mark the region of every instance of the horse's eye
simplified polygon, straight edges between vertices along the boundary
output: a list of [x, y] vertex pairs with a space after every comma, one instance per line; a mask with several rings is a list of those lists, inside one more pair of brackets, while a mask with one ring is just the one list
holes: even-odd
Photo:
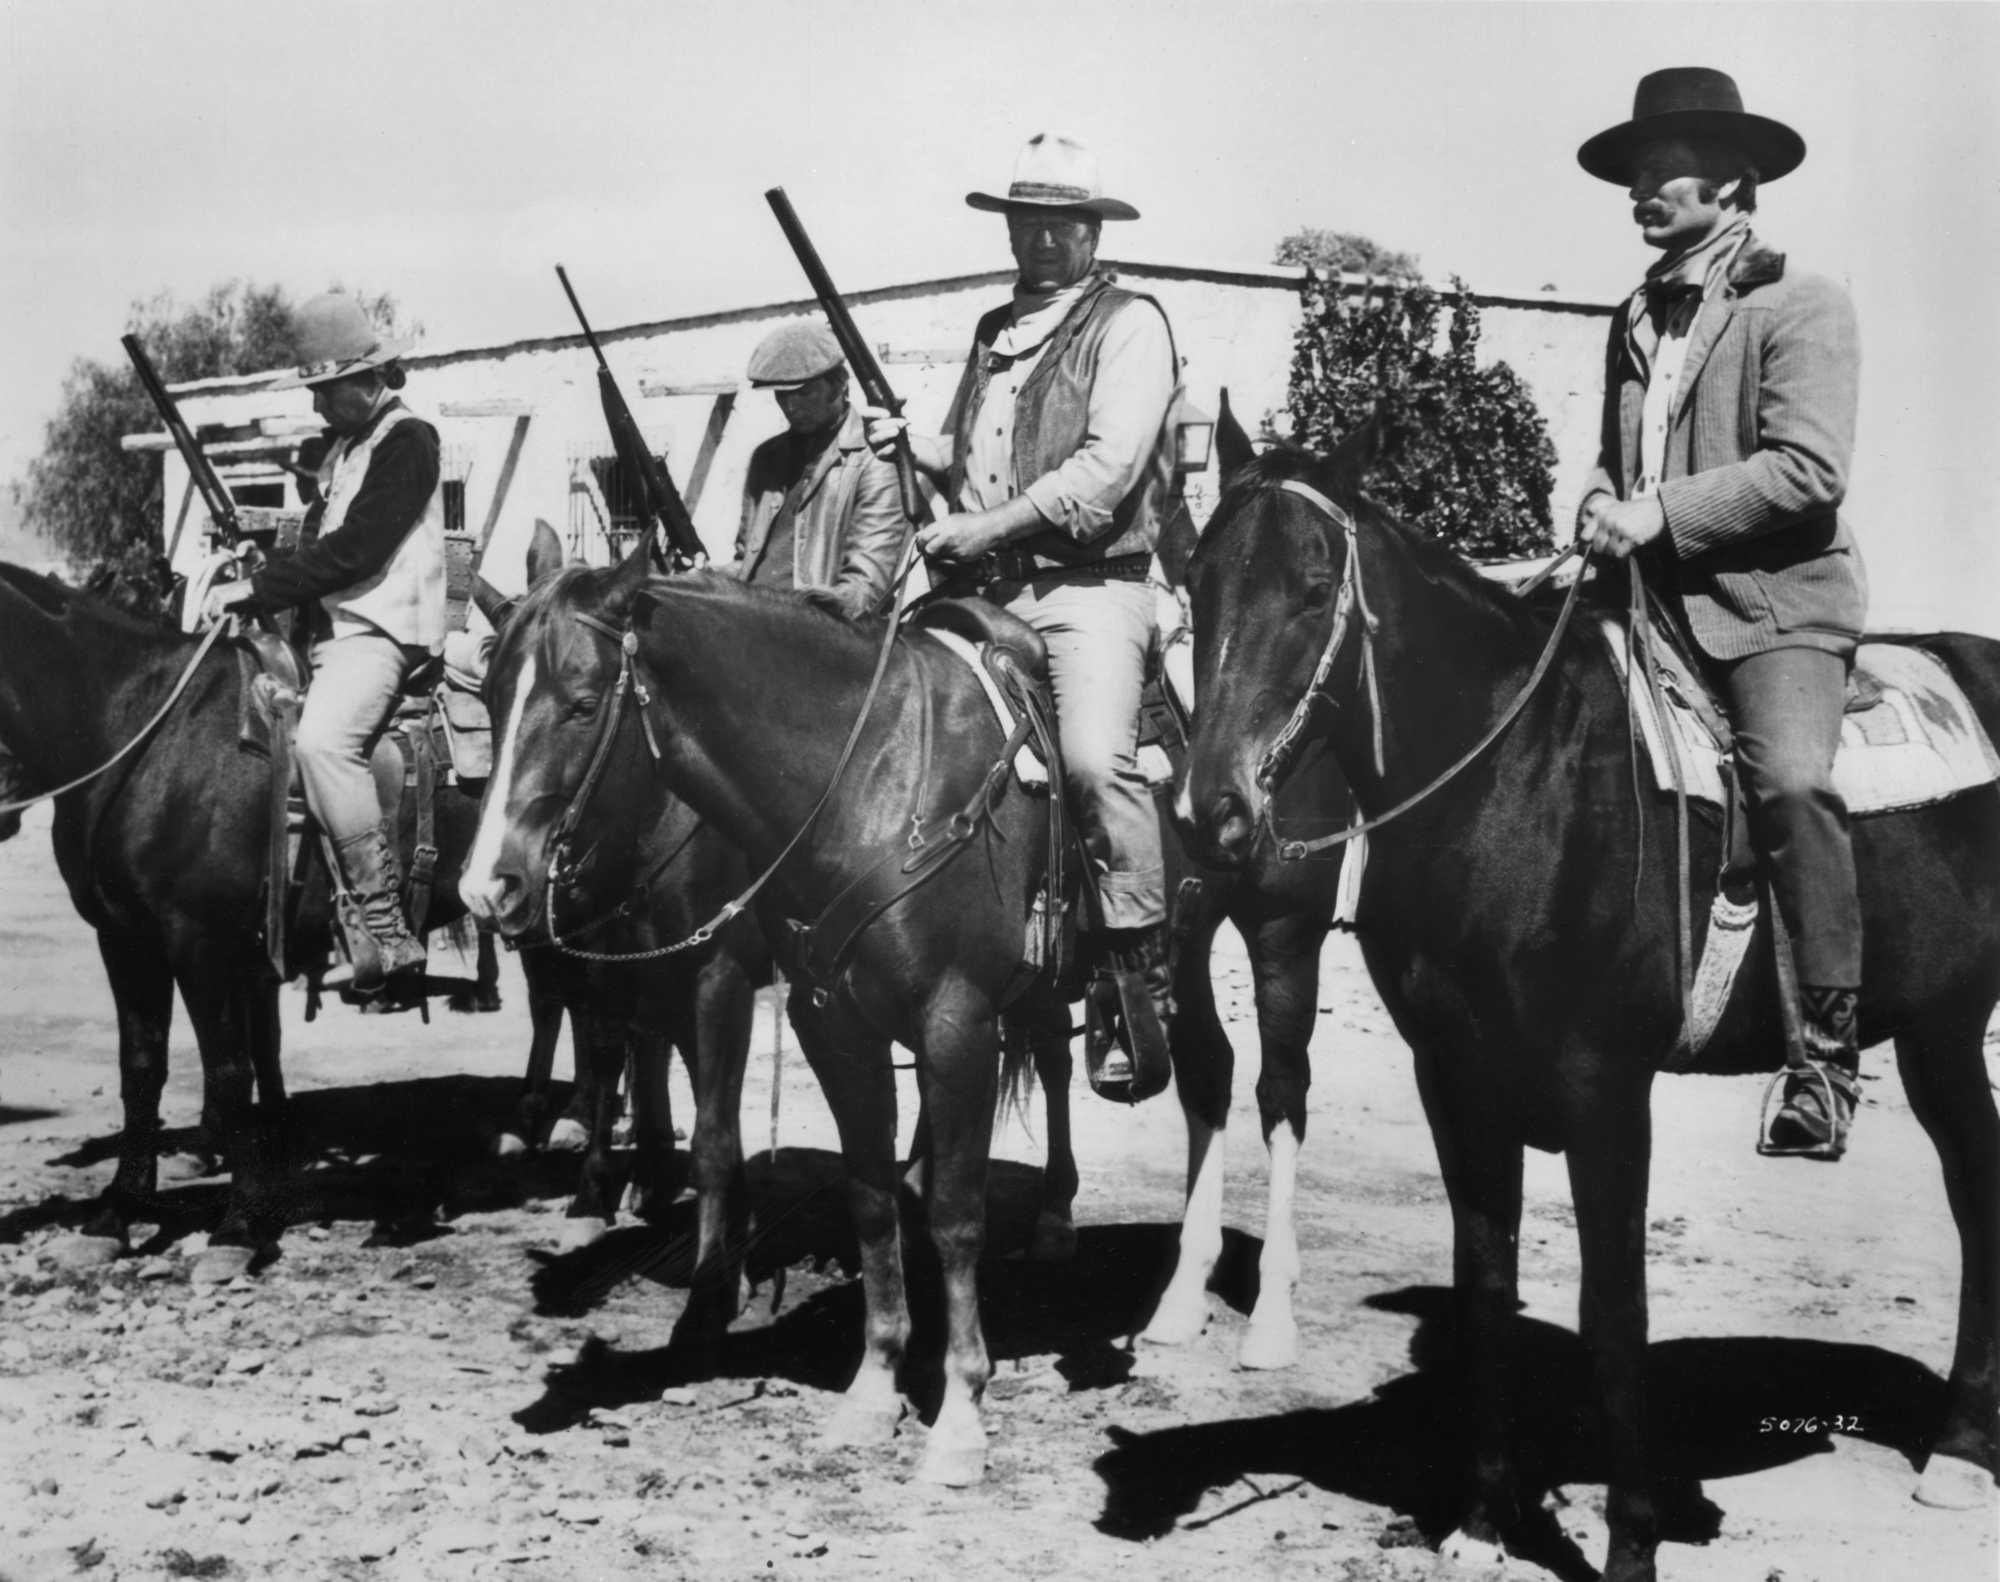
[[594, 693], [577, 697], [571, 702], [568, 713], [571, 718], [587, 718], [595, 715], [599, 711], [600, 700]]
[[1326, 609], [1332, 601], [1333, 589], [1331, 582], [1325, 581], [1315, 581], [1307, 585], [1303, 598], [1303, 606], [1306, 611], [1315, 612]]

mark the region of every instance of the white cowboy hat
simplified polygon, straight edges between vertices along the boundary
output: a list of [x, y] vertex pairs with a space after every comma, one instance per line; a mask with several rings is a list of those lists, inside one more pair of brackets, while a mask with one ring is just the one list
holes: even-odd
[[1005, 197], [974, 191], [965, 200], [974, 209], [1003, 213], [1013, 209], [1076, 209], [1108, 220], [1136, 220], [1140, 213], [1128, 203], [1104, 196], [1097, 158], [1089, 147], [1069, 134], [1046, 130], [1029, 138], [1016, 160], [1012, 179]]
[[295, 316], [300, 364], [271, 382], [270, 389], [283, 389], [314, 385], [396, 361], [410, 349], [410, 339], [385, 340], [371, 323], [359, 303], [348, 294], [333, 292], [314, 298], [300, 307]]

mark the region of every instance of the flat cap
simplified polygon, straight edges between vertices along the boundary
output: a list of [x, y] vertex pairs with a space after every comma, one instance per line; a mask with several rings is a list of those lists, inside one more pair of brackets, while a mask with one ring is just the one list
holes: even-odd
[[843, 364], [840, 346], [830, 329], [818, 321], [797, 321], [780, 326], [759, 343], [748, 362], [747, 375], [754, 387], [791, 390]]

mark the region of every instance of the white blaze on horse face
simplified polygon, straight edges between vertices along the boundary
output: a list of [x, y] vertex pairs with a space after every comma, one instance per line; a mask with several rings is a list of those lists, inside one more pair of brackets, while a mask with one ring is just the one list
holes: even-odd
[[524, 657], [472, 849], [468, 856], [460, 883], [461, 899], [476, 918], [489, 921], [495, 916], [501, 889], [497, 868], [508, 833], [508, 807], [512, 797], [512, 780], [525, 708], [536, 682], [535, 658], [531, 652]]

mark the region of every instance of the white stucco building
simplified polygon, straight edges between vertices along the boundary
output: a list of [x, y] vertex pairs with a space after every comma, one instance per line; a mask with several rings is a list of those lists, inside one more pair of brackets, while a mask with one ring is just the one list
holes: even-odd
[[[519, 589], [526, 544], [537, 517], [558, 528], [573, 554], [601, 563], [618, 547], [624, 503], [599, 402], [596, 365], [581, 335], [486, 346], [421, 350], [407, 358], [409, 404], [438, 423], [443, 439], [449, 527], [464, 539], [487, 542], [481, 573], [503, 592]], [[600, 341], [643, 431], [667, 461], [713, 556], [727, 557], [736, 531], [742, 476], [753, 445], [782, 426], [773, 401], [741, 380], [752, 347], [780, 321], [819, 312], [815, 301], [802, 300], [599, 330]], [[1112, 266], [1126, 284], [1157, 296], [1172, 322], [1190, 401], [1212, 413], [1223, 388], [1247, 428], [1284, 406], [1303, 271], [1287, 268], [1235, 269], [1117, 261]], [[1608, 306], [1541, 296], [1474, 294], [1482, 312], [1482, 361], [1506, 360], [1526, 379], [1550, 427], [1558, 458], [1554, 501], [1559, 527], [1594, 456]], [[997, 270], [857, 292], [849, 305], [918, 428], [941, 426], [976, 318], [1011, 289], [1011, 271]], [[239, 502], [267, 506], [298, 505], [296, 479], [287, 470], [301, 441], [317, 431], [307, 390], [273, 391], [268, 375], [202, 381], [175, 388], [184, 413]], [[128, 437], [127, 448], [161, 452], [164, 466], [165, 532], [177, 569], [186, 571], [202, 557], [205, 515], [188, 490], [186, 469], [162, 433]], [[1213, 502], [1214, 473], [1188, 480], [1198, 521]]]

